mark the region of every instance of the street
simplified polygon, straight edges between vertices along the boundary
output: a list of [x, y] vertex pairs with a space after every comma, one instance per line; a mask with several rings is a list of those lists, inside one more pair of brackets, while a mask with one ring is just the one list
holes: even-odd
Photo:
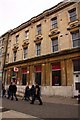
[[[14, 100], [12, 101], [8, 99], [4, 98], [2, 100], [2, 107], [6, 109], [6, 111], [8, 110], [12, 110], [22, 113], [29, 115], [34, 116], [34, 118], [37, 118], [41, 120], [41, 119], [46, 120], [44, 119], [55, 118], [68, 118], [72, 119], [70, 118], [76, 118], [76, 120], [79, 116], [79, 106], [77, 104], [73, 105], [68, 104], [54, 103], [47, 102], [43, 101], [43, 105], [38, 105], [38, 101], [35, 101], [34, 105], [31, 104], [27, 101], [22, 100], [20, 99], [17, 101]], [[2, 113], [5, 111], [4, 109]]]

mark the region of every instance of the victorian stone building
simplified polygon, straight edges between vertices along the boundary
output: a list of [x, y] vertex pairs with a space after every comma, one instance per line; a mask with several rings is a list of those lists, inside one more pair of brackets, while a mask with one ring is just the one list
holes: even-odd
[[76, 89], [76, 83], [80, 82], [80, 2], [61, 2], [55, 6], [32, 18], [28, 21], [15, 28], [10, 32], [8, 42], [6, 58], [5, 71], [5, 78], [4, 78], [6, 85], [10, 84], [11, 81], [15, 81], [18, 86], [18, 89], [23, 89], [26, 84], [32, 85], [33, 84], [37, 83], [41, 86], [42, 94], [49, 95], [73, 96], [76, 96], [78, 91]]

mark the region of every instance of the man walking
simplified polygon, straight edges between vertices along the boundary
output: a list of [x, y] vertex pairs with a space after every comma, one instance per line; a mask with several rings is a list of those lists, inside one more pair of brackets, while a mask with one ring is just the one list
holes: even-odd
[[41, 105], [42, 105], [42, 101], [40, 97], [40, 88], [38, 84], [36, 84], [34, 97], [33, 98], [30, 104], [34, 104], [35, 99], [38, 99], [40, 103], [38, 104]]
[[13, 83], [12, 88], [12, 94], [11, 99], [12, 101], [14, 96], [16, 100], [17, 102], [18, 100], [18, 99], [16, 95], [17, 89], [17, 87], [15, 83]]
[[12, 91], [13, 87], [12, 82], [11, 82], [8, 89], [8, 98], [7, 96], [8, 100], [11, 96], [12, 94]]

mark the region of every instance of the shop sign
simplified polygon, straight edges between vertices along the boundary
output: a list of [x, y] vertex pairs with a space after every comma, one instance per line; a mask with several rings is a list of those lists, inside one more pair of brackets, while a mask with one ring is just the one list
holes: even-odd
[[18, 68], [16, 67], [14, 67], [14, 72], [18, 72]]
[[61, 64], [52, 64], [52, 70], [61, 70], [60, 65]]
[[27, 74], [27, 69], [23, 69], [22, 72], [22, 74]]
[[36, 72], [41, 72], [41, 66], [36, 66], [35, 69]]

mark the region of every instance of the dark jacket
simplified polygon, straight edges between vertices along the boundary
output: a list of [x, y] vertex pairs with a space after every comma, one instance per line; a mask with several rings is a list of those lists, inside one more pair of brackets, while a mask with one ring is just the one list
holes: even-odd
[[16, 93], [17, 89], [16, 85], [14, 85], [16, 84], [12, 85], [12, 92], [15, 93]]
[[40, 96], [40, 89], [39, 85], [36, 85], [36, 89], [35, 87], [36, 91], [35, 94], [37, 95], [35, 96]]

